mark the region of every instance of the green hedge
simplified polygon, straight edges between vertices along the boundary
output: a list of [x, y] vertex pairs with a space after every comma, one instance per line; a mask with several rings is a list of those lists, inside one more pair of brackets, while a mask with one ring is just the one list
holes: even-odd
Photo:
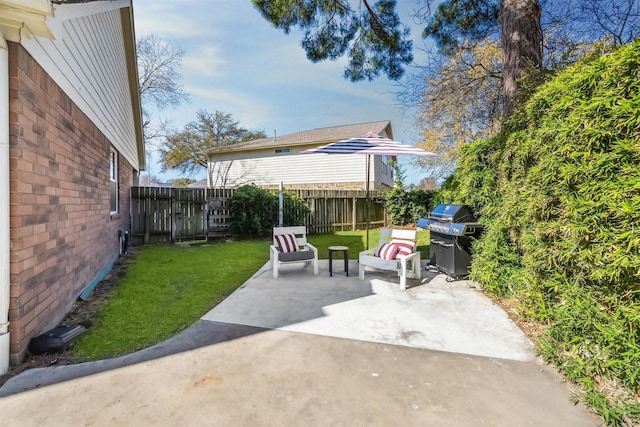
[[[279, 218], [278, 194], [277, 190], [268, 191], [251, 185], [245, 185], [235, 190], [233, 195], [229, 200], [229, 207], [231, 218], [231, 231], [235, 236], [244, 237], [263, 237], [271, 235], [273, 227], [277, 226]], [[284, 191], [283, 196], [283, 222], [285, 226], [305, 225], [305, 219], [310, 210], [305, 201], [299, 198], [295, 193]]]
[[501, 135], [473, 143], [463, 150], [456, 172], [445, 184], [437, 198], [471, 205], [481, 216], [487, 231], [476, 247], [471, 276], [497, 295], [518, 297], [521, 313], [548, 325], [538, 345], [542, 355], [554, 363], [571, 379], [583, 387], [583, 399], [615, 426], [640, 421], [640, 188], [640, 40], [608, 55], [572, 67], [541, 87], [504, 127]]
[[405, 189], [397, 187], [389, 191], [385, 196], [383, 203], [390, 220], [393, 225], [406, 225], [411, 223], [415, 223], [421, 218], [427, 217], [434, 206], [432, 206], [432, 199], [435, 192], [418, 189], [403, 190]]

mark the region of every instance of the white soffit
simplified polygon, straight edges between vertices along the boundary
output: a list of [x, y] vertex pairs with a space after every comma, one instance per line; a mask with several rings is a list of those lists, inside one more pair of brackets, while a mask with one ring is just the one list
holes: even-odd
[[118, 10], [127, 7], [131, 7], [131, 0], [112, 0], [108, 1], [93, 1], [81, 3], [54, 4], [55, 18], [62, 20], [75, 19], [100, 13], [114, 10]]
[[53, 16], [53, 9], [50, 0], [0, 0], [0, 29], [7, 39], [15, 42], [19, 42], [21, 28], [26, 27], [30, 33], [40, 36], [50, 38], [54, 38], [46, 23], [46, 16]]

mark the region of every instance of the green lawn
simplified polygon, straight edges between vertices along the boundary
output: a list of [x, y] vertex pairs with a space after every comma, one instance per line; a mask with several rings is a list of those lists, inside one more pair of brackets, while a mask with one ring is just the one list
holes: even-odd
[[[190, 246], [153, 245], [141, 248], [125, 275], [116, 286], [110, 299], [89, 331], [74, 344], [74, 356], [78, 361], [95, 360], [122, 355], [156, 344], [187, 328], [241, 285], [269, 260], [269, 240], [222, 242]], [[364, 249], [366, 237], [363, 231], [309, 236], [309, 241], [318, 248], [320, 260], [328, 258], [328, 245], [345, 245], [350, 247], [350, 259], [357, 259], [358, 252]], [[420, 232], [418, 244], [423, 260], [428, 258], [428, 232]], [[370, 246], [375, 246], [379, 238], [379, 230], [371, 230], [370, 235]]]

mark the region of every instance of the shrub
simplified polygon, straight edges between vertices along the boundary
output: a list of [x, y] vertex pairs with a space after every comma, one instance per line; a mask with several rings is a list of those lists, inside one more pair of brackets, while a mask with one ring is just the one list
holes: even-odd
[[[231, 230], [234, 235], [242, 237], [261, 237], [270, 236], [273, 228], [278, 224], [279, 207], [278, 194], [277, 190], [268, 191], [249, 185], [238, 188], [229, 200], [229, 208], [231, 215]], [[292, 192], [283, 191], [283, 223], [288, 226], [299, 225], [305, 225], [306, 216], [310, 210], [304, 201]]]
[[[306, 225], [306, 220], [307, 216], [310, 212], [310, 208], [305, 201], [293, 192], [283, 191], [283, 203], [284, 207], [283, 212], [283, 224], [287, 226]], [[274, 192], [276, 199], [278, 198], [277, 192]]]
[[233, 195], [229, 200], [229, 207], [231, 218], [231, 230], [234, 235], [244, 237], [261, 237], [270, 235], [273, 227], [278, 223], [278, 197], [265, 190], [250, 185], [246, 185], [238, 188], [234, 191]]
[[401, 188], [395, 188], [387, 193], [383, 202], [386, 211], [390, 218], [391, 223], [395, 225], [406, 225], [410, 223], [416, 223], [420, 218], [427, 217], [432, 207], [431, 203], [434, 192], [430, 191], [426, 191], [419, 189], [414, 189], [407, 191]]
[[611, 425], [622, 425], [631, 420], [640, 421], [640, 288], [640, 172], [640, 40], [603, 57], [571, 67], [540, 88], [512, 118], [498, 136], [471, 144], [463, 150], [454, 176], [449, 178], [436, 198], [471, 205], [485, 225], [485, 233], [476, 246], [471, 275], [496, 294], [514, 296], [520, 300], [523, 314], [545, 322], [548, 326], [539, 344], [542, 354], [565, 372], [568, 377], [583, 387], [585, 401], [602, 414]]

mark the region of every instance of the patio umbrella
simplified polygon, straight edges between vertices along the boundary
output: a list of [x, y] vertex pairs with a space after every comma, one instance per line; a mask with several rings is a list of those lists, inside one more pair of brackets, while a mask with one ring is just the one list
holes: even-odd
[[386, 155], [391, 156], [408, 155], [428, 157], [437, 157], [437, 154], [422, 149], [417, 147], [383, 137], [373, 132], [369, 132], [360, 137], [342, 140], [314, 148], [301, 151], [300, 154], [357, 154], [366, 156], [366, 178], [365, 182], [366, 204], [366, 240], [367, 250], [369, 247], [369, 192], [370, 170], [370, 156], [374, 155]]

